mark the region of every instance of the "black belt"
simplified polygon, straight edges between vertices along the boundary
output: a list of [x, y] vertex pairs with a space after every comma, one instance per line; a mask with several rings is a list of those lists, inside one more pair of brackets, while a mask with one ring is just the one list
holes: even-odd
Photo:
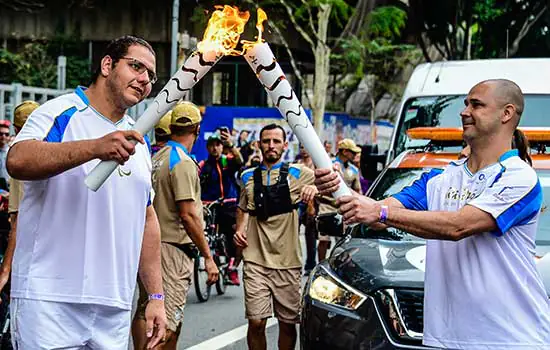
[[[297, 204], [292, 204], [292, 211], [286, 213], [289, 213], [293, 211], [298, 209], [299, 207], [299, 203], [295, 203]], [[249, 210], [248, 213], [251, 216], [257, 216], [257, 211], [255, 210]], [[280, 213], [282, 214], [278, 214], [278, 215], [287, 214], [285, 213]]]
[[194, 244], [190, 243], [183, 244], [179, 243], [169, 242], [163, 242], [171, 245], [177, 248], [186, 254], [189, 258], [194, 259], [199, 256], [198, 255], [197, 249]]

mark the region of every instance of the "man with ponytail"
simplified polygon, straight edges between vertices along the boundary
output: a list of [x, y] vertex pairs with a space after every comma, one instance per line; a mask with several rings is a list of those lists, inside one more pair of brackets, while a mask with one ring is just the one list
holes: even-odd
[[[523, 93], [514, 82], [503, 79], [482, 81], [471, 89], [465, 100], [465, 107], [461, 114], [464, 139], [471, 149], [470, 156], [451, 163], [444, 170], [436, 169], [424, 174], [410, 186], [393, 196], [379, 202], [357, 194], [338, 198], [337, 204], [346, 224], [363, 223], [375, 228], [394, 227], [427, 239], [424, 306], [424, 344], [439, 348], [468, 349], [550, 349], [550, 303], [534, 260], [535, 238], [542, 201], [542, 189], [535, 171], [530, 167], [526, 140], [517, 130], [524, 107]], [[339, 179], [332, 169], [317, 169], [315, 183], [322, 194], [333, 193], [338, 187]], [[517, 149], [512, 148], [512, 139]]]
[[[517, 149], [519, 157], [526, 162], [532, 167], [532, 159], [529, 153], [529, 143], [527, 138], [523, 132], [519, 129], [516, 129], [514, 132], [511, 144], [512, 149]], [[461, 151], [459, 155], [459, 159], [467, 158], [470, 156], [471, 150], [469, 145], [466, 145]]]

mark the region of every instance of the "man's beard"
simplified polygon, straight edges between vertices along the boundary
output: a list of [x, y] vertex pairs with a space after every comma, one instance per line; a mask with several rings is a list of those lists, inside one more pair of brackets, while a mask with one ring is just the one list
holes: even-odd
[[280, 154], [275, 151], [276, 152], [270, 152], [268, 155], [264, 156], [264, 158], [267, 162], [271, 163], [275, 163], [279, 161], [282, 155], [282, 153]]

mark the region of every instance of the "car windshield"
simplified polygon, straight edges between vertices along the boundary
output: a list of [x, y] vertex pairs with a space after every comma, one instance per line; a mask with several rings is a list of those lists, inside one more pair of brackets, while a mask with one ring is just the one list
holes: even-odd
[[[382, 177], [370, 192], [370, 197], [376, 200], [381, 200], [397, 193], [405, 187], [411, 184], [425, 172], [431, 170], [428, 168], [391, 168], [381, 175]], [[539, 219], [538, 230], [536, 240], [536, 244], [542, 246], [550, 246], [550, 214], [549, 210], [550, 200], [550, 170], [536, 170], [543, 190], [543, 202], [541, 212]], [[360, 227], [362, 228], [356, 232], [356, 236], [392, 240], [400, 240], [417, 241], [422, 239], [406, 232], [395, 228], [390, 228], [380, 231], [371, 230], [365, 227]]]
[[[406, 136], [406, 130], [416, 127], [461, 127], [461, 122], [460, 113], [464, 107], [464, 103], [465, 95], [449, 95], [445, 96], [424, 97], [412, 98], [406, 101], [400, 119], [400, 123], [396, 140], [394, 155], [399, 154], [406, 149], [425, 146], [429, 141], [425, 140], [412, 140]], [[528, 127], [539, 126], [550, 126], [547, 116], [547, 111], [550, 110], [550, 95], [525, 95], [525, 108], [521, 120], [520, 126]]]

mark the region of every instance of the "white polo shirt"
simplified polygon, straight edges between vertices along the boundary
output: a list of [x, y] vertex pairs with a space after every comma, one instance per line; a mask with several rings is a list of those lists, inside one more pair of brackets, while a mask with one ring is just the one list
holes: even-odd
[[472, 205], [492, 215], [498, 226], [498, 231], [474, 235], [458, 241], [427, 240], [424, 307], [424, 344], [437, 347], [459, 349], [550, 349], [550, 304], [534, 260], [537, 225], [542, 201], [542, 189], [535, 171], [518, 156], [517, 149], [504, 154], [498, 162], [472, 174], [467, 167], [466, 160], [451, 163], [444, 171], [434, 170], [426, 174], [395, 196], [407, 209], [437, 211], [457, 211], [466, 205]]
[[[90, 191], [84, 184], [85, 177], [100, 160], [94, 160], [46, 180], [25, 182], [25, 194], [20, 206], [16, 247], [12, 271], [12, 297], [64, 302], [102, 304], [130, 310], [135, 287], [147, 207], [151, 188], [151, 162], [147, 146], [138, 144], [135, 153], [126, 164], [118, 168], [97, 192]], [[61, 96], [42, 105], [32, 113], [13, 143], [33, 139], [54, 142], [65, 142], [98, 138], [115, 131], [132, 129], [133, 121], [128, 115], [115, 124], [92, 108], [81, 87], [73, 93]]]

